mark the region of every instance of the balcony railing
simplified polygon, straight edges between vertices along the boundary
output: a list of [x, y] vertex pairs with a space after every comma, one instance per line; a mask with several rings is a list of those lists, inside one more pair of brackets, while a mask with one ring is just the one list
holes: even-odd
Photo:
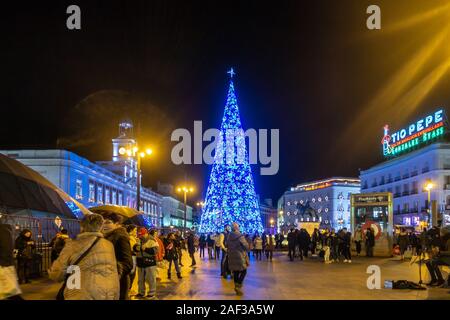
[[390, 178], [388, 179], [387, 179], [386, 183], [391, 183], [394, 181], [392, 180], [394, 179]]
[[412, 189], [410, 194], [412, 195], [413, 194], [418, 194], [418, 190], [419, 189], [416, 188]]
[[410, 195], [409, 191], [404, 191], [403, 193], [402, 191], [402, 196], [406, 196]]
[[401, 193], [394, 193], [394, 198], [397, 198], [401, 196]]
[[401, 177], [404, 179], [406, 179], [410, 177], [409, 174], [405, 174]]
[[428, 167], [426, 167], [422, 169], [422, 173], [426, 173], [430, 171]]
[[416, 171], [412, 171], [411, 173], [411, 177], [417, 176], [418, 174], [418, 172]]
[[395, 176], [395, 181], [400, 181], [401, 179], [400, 175], [399, 177], [398, 175], [396, 178]]

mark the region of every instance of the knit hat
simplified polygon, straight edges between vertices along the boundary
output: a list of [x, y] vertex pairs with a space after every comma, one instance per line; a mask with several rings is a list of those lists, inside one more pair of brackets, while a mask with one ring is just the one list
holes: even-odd
[[139, 233], [138, 231], [138, 236], [141, 237], [146, 236], [148, 234], [148, 230], [145, 228], [140, 228]]

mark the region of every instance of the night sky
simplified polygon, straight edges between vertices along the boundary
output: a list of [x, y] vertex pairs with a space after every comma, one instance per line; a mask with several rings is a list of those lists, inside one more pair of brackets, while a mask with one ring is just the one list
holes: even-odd
[[[94, 161], [111, 159], [111, 139], [118, 135], [118, 120], [125, 118], [133, 118], [141, 145], [153, 145], [156, 154], [143, 164], [144, 184], [155, 188], [158, 180], [179, 184], [185, 177], [200, 188], [192, 200], [201, 200], [205, 194], [210, 169], [207, 165], [174, 166], [170, 160], [170, 134], [176, 128], [188, 128], [192, 133], [194, 120], [203, 120], [204, 129], [220, 126], [228, 85], [227, 70], [232, 66], [236, 70], [235, 85], [244, 128], [280, 128], [280, 170], [276, 176], [260, 176], [258, 166], [253, 167], [256, 189], [262, 198], [271, 197], [276, 201], [287, 188], [302, 182], [334, 176], [359, 176], [359, 171], [381, 161], [382, 127], [388, 122], [392, 128], [400, 128], [440, 107], [448, 108], [450, 101], [450, 5], [448, 1], [362, 1], [233, 1], [32, 1], [3, 9], [2, 65], [2, 123], [0, 135], [0, 148], [65, 148]], [[82, 13], [82, 31], [71, 31], [66, 28], [66, 7], [71, 4], [80, 5]], [[381, 8], [382, 21], [381, 30], [367, 30], [366, 25], [366, 7], [377, 3]]]

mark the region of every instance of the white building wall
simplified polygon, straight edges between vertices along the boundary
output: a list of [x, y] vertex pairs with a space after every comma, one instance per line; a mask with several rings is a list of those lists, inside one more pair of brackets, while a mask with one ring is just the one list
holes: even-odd
[[363, 193], [372, 192], [393, 192], [394, 222], [403, 224], [403, 218], [409, 218], [414, 212], [417, 206], [417, 215], [421, 215], [426, 216], [426, 201], [428, 197], [428, 193], [424, 188], [425, 184], [431, 181], [434, 186], [431, 192], [431, 200], [436, 200], [438, 205], [438, 211], [443, 213], [447, 204], [450, 204], [450, 143], [436, 143], [415, 151], [382, 163], [366, 170], [361, 171], [361, 184]]

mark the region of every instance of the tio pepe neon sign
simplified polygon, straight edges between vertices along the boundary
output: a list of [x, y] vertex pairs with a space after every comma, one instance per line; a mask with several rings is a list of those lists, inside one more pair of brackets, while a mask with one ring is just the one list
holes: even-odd
[[443, 136], [445, 132], [444, 127], [444, 110], [440, 109], [432, 114], [425, 117], [411, 124], [406, 128], [400, 130], [390, 135], [388, 125], [385, 125], [384, 130], [384, 135], [381, 142], [383, 149], [383, 154], [387, 157], [394, 156], [405, 151], [409, 151], [413, 148], [421, 144], [426, 143], [438, 137]]

